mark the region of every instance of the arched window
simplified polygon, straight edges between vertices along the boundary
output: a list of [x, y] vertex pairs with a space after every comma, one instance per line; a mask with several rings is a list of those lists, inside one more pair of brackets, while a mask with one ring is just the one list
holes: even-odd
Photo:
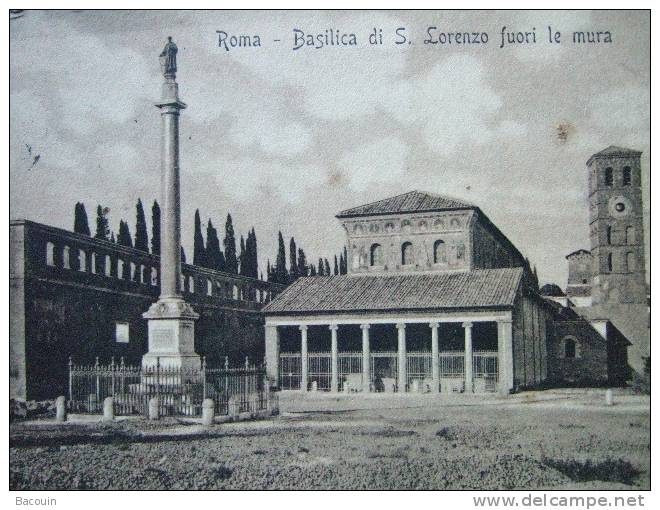
[[622, 181], [624, 186], [627, 186], [631, 185], [631, 176], [632, 178], [631, 167], [627, 166], [623, 168], [623, 174]]
[[613, 270], [613, 254], [611, 253], [609, 253], [607, 257], [607, 270], [610, 272], [614, 271]]
[[212, 296], [213, 294], [213, 284], [211, 280], [209, 279], [207, 279], [207, 294], [208, 296]]
[[238, 300], [239, 298], [239, 290], [237, 286], [235, 285], [233, 285], [232, 290], [232, 296], [234, 300]]
[[613, 184], [614, 179], [613, 174], [613, 170], [610, 166], [605, 169], [605, 185], [608, 186], [612, 186]]
[[112, 260], [110, 255], [106, 255], [105, 258], [104, 272], [107, 277], [111, 277], [112, 275]]
[[612, 226], [607, 226], [606, 232], [606, 236], [607, 244], [610, 245], [612, 244]]
[[632, 226], [628, 226], [626, 229], [626, 244], [634, 244], [635, 242], [635, 228]]
[[255, 298], [256, 302], [260, 303], [261, 301], [261, 291], [258, 289], [256, 289], [255, 294]]
[[158, 282], [158, 273], [156, 268], [151, 268], [151, 285], [153, 286], [157, 286]]
[[139, 275], [137, 271], [136, 270], [136, 265], [134, 262], [130, 262], [130, 272], [129, 279], [133, 280], [134, 281], [139, 281]]
[[82, 272], [86, 272], [87, 268], [87, 258], [85, 250], [79, 249], [78, 262], [79, 262], [78, 266], [78, 270]]
[[186, 281], [185, 275], [181, 274], [180, 275], [180, 289], [183, 293], [185, 291]]
[[442, 240], [436, 240], [434, 244], [434, 264], [447, 264], [447, 251], [445, 242]]
[[574, 359], [578, 357], [577, 343], [574, 337], [565, 337], [563, 341], [563, 357], [567, 359]]
[[402, 265], [409, 265], [414, 264], [414, 259], [413, 246], [411, 242], [403, 242], [401, 250], [401, 255]]
[[627, 272], [634, 272], [636, 269], [636, 258], [634, 253], [629, 251], [626, 255], [626, 268]]
[[382, 248], [380, 244], [376, 243], [371, 246], [370, 253], [370, 266], [382, 266]]
[[69, 246], [64, 246], [63, 251], [63, 267], [66, 269], [71, 269], [70, 256], [70, 250]]
[[[118, 258], [117, 261], [117, 277], [120, 279], [124, 279], [125, 277], [124, 265], [124, 261], [120, 258]], [[106, 275], [107, 273], [107, 268], [106, 270]]]
[[49, 266], [55, 266], [55, 262], [54, 253], [55, 246], [52, 242], [48, 242], [46, 245], [46, 264]]
[[97, 274], [97, 257], [95, 252], [91, 252], [89, 263], [90, 268], [90, 272], [93, 274]]
[[189, 276], [188, 277], [188, 292], [190, 293], [194, 293], [195, 291], [195, 280], [193, 276], [191, 275]]

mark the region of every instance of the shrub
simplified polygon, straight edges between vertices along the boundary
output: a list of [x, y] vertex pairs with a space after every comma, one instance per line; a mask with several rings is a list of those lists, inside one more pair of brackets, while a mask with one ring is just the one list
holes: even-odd
[[634, 374], [632, 384], [631, 386], [634, 392], [647, 395], [651, 395], [651, 361], [650, 357], [644, 357], [644, 365], [643, 372], [641, 375], [637, 373]]
[[558, 459], [551, 459], [545, 458], [542, 463], [547, 466], [553, 468], [567, 476], [573, 481], [578, 482], [594, 481], [617, 482], [623, 483], [627, 485], [631, 485], [640, 473], [631, 463], [622, 459], [609, 459], [599, 462], [571, 460]]

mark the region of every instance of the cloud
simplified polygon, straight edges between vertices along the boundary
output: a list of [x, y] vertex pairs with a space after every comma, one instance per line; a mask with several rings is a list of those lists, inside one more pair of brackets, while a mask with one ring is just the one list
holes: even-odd
[[409, 152], [408, 146], [398, 139], [389, 137], [361, 146], [355, 150], [347, 153], [342, 158], [339, 165], [348, 177], [350, 187], [357, 191], [363, 191], [376, 183], [384, 183], [401, 180], [404, 175], [406, 158]]

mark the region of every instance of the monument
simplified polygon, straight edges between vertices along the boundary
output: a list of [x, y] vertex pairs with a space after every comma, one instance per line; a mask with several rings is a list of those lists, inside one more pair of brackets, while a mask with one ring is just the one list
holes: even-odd
[[152, 367], [159, 363], [161, 367], [192, 369], [199, 369], [201, 364], [200, 359], [194, 348], [194, 322], [199, 316], [183, 298], [180, 287], [181, 271], [180, 224], [179, 126], [179, 113], [187, 106], [178, 98], [178, 85], [176, 81], [177, 66], [176, 61], [178, 48], [169, 36], [168, 41], [159, 57], [164, 78], [161, 99], [155, 106], [160, 109], [162, 128], [161, 151], [161, 242], [160, 265], [161, 293], [158, 299], [143, 316], [148, 322], [148, 351], [143, 357], [142, 362], [143, 368]]

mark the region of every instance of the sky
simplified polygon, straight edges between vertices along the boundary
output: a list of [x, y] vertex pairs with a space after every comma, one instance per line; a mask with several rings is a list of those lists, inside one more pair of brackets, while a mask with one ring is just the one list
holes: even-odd
[[[84, 202], [93, 230], [97, 203], [109, 207], [111, 227], [117, 233], [120, 219], [128, 220], [134, 234], [136, 200], [143, 199], [150, 226], [150, 208], [160, 191], [160, 122], [157, 107], [162, 79], [157, 57], [170, 35], [179, 47], [177, 79], [181, 98], [189, 106], [181, 115], [181, 162], [182, 244], [191, 259], [195, 208], [205, 224], [210, 217], [222, 238], [226, 213], [231, 212], [238, 238], [254, 226], [257, 235], [261, 269], [276, 256], [278, 229], [287, 242], [292, 235], [311, 261], [340, 252], [346, 237], [335, 215], [338, 211], [415, 189], [452, 196], [478, 205], [537, 268], [541, 283], [555, 282], [564, 288], [567, 276], [566, 254], [589, 245], [586, 160], [611, 144], [643, 151], [642, 163], [647, 262], [649, 266], [650, 146], [650, 21], [647, 12], [309, 11], [69, 11], [29, 11], [10, 22], [10, 215], [72, 230], [75, 202]], [[357, 46], [294, 47], [294, 29], [316, 36], [330, 30], [356, 34]], [[487, 32], [488, 44], [423, 44], [428, 27], [438, 27], [434, 32]], [[260, 47], [219, 47], [217, 31], [260, 38]], [[612, 44], [572, 44], [572, 31], [610, 31]], [[535, 32], [537, 42], [500, 46], [502, 26], [514, 32]], [[383, 28], [383, 45], [368, 45], [368, 35], [376, 28]], [[548, 26], [561, 32], [562, 44], [548, 43]], [[406, 44], [395, 45], [395, 29], [405, 27]], [[566, 141], [557, 138], [558, 125], [565, 126]]]

